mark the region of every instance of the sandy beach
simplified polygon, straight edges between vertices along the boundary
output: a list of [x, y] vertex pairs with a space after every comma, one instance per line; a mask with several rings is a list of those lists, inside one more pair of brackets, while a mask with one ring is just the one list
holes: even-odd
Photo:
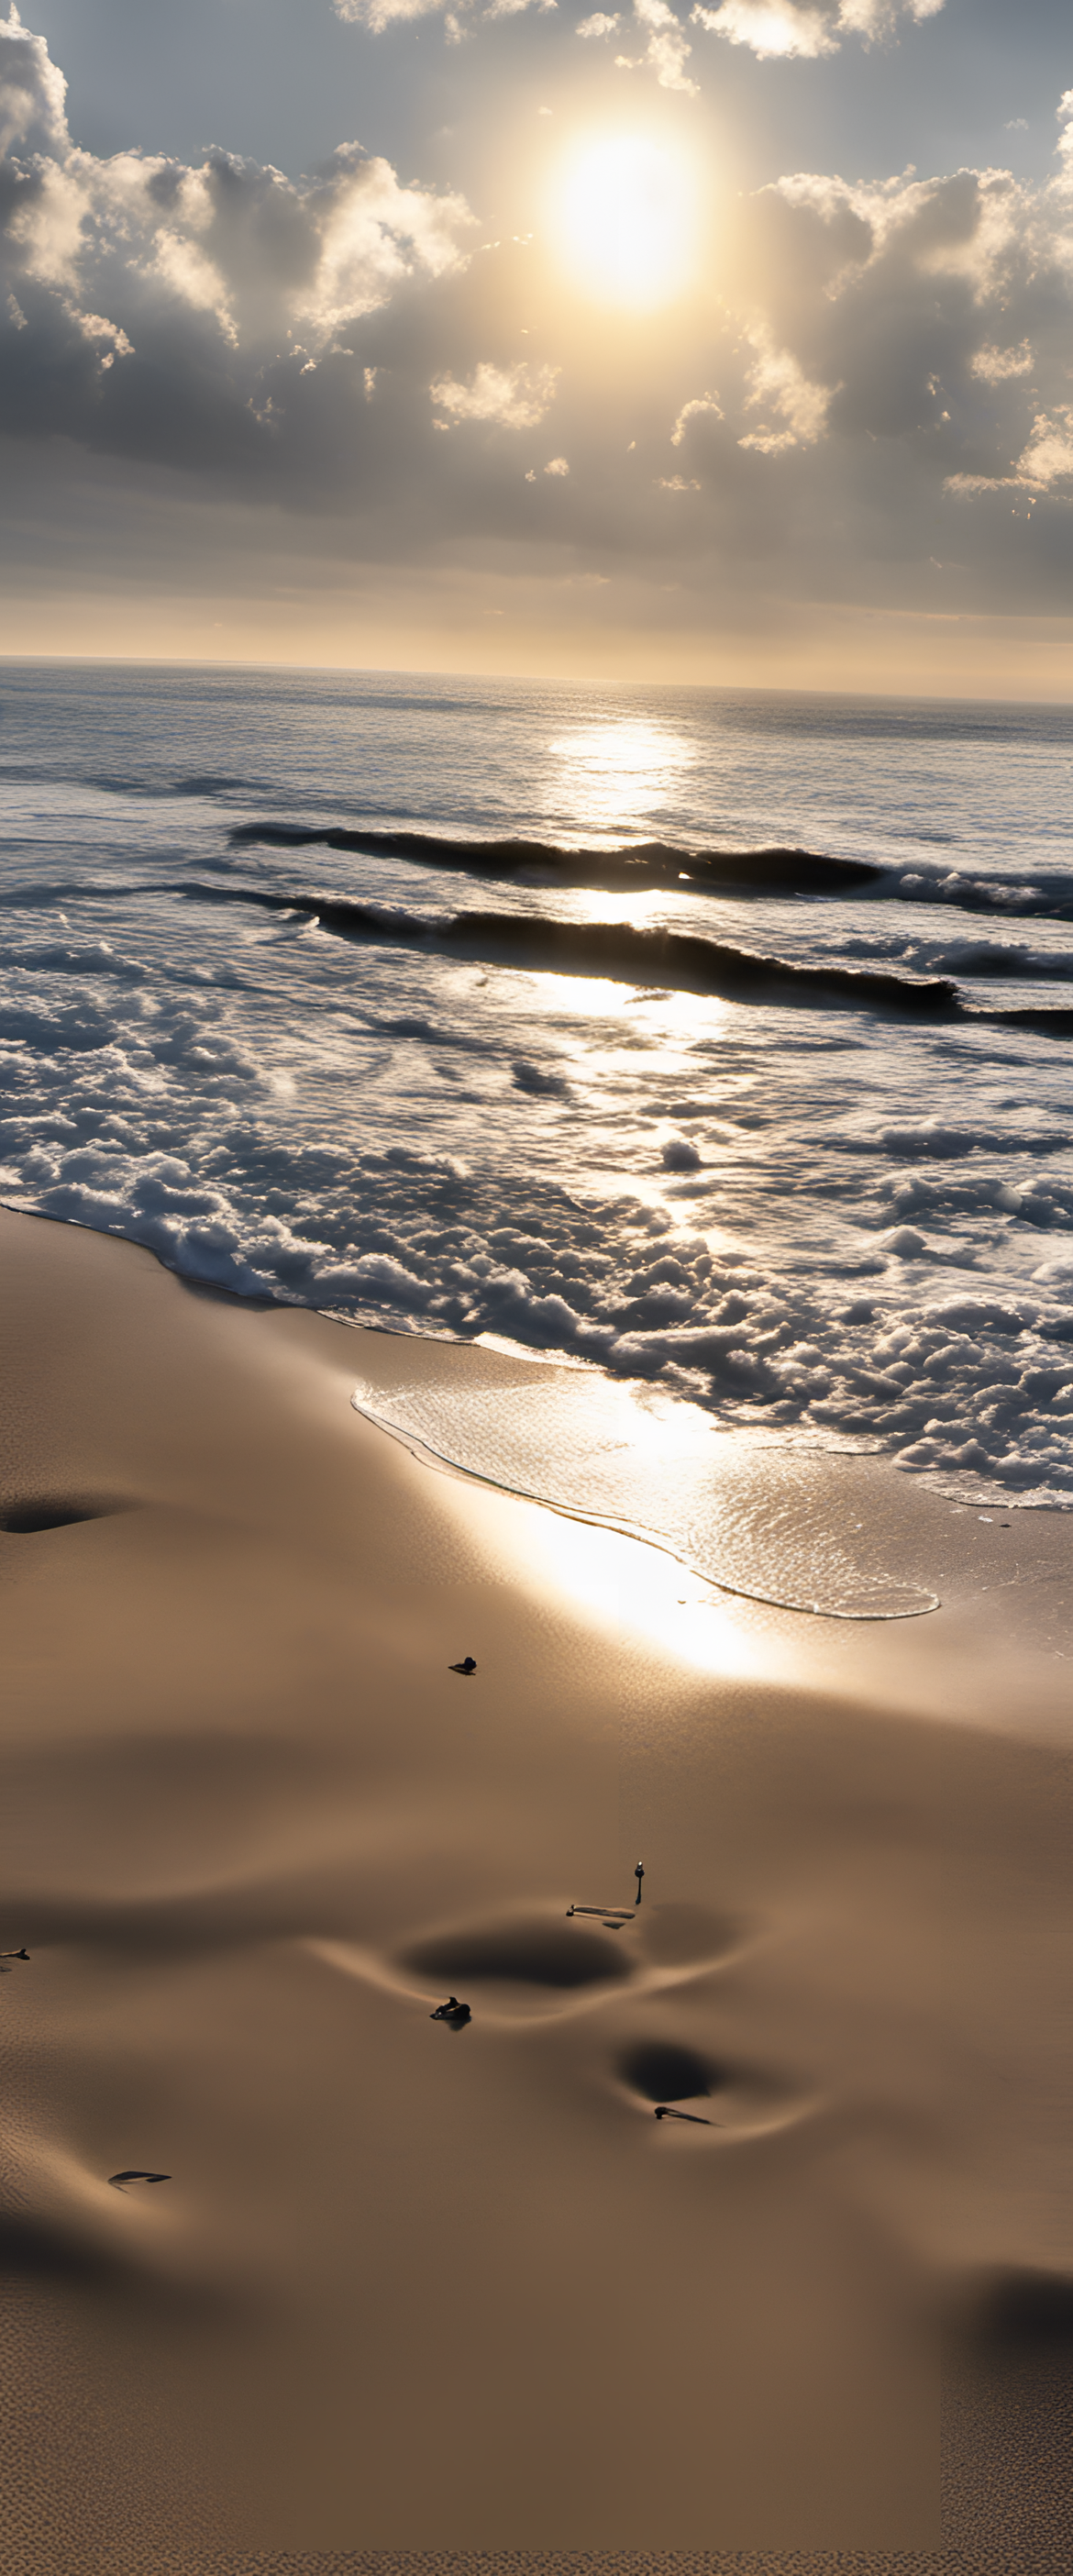
[[[2, 1214], [1, 1570], [5, 1648], [0, 1949], [31, 1953], [2, 1963], [5, 2570], [360, 2565], [366, 2553], [490, 2554], [489, 2563], [708, 2561], [1055, 2569], [1068, 2563], [1072, 2233], [1068, 2193], [1070, 1518], [963, 1512], [876, 1461], [859, 1462], [893, 1576], [935, 1584], [943, 1606], [928, 1618], [870, 1624], [811, 1618], [719, 1594], [659, 1549], [435, 1470], [353, 1410], [353, 1390], [398, 1383], [399, 1338], [191, 1289], [135, 1246], [31, 1217]], [[488, 1388], [510, 1364], [494, 1352], [411, 1339], [406, 1367]]]

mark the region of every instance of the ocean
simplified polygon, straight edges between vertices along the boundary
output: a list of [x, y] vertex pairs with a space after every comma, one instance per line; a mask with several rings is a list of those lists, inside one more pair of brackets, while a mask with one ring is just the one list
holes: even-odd
[[1073, 865], [1069, 845], [1073, 710], [332, 672], [7, 661], [0, 672], [0, 764], [5, 812], [0, 1020], [0, 1194], [7, 1205], [132, 1238], [192, 1281], [412, 1334], [447, 1336], [553, 1363], [532, 1401], [441, 1421], [401, 1371], [396, 1426], [494, 1481], [542, 1492], [556, 1454], [563, 1504], [674, 1536], [675, 1492], [709, 1492], [716, 1464], [763, 1445], [794, 1474], [816, 1453], [873, 1454], [976, 1509], [1073, 1508]]

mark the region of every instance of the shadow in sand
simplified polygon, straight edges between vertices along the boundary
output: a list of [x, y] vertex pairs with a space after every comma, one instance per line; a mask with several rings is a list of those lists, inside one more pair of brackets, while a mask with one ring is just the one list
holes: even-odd
[[994, 2359], [1049, 2353], [1073, 2356], [1073, 2278], [1041, 2270], [1011, 2269], [994, 2273], [980, 2289], [963, 2319], [968, 2339], [977, 2351]]
[[74, 2283], [107, 2281], [114, 2273], [115, 2263], [108, 2251], [64, 2232], [60, 2226], [28, 2216], [8, 2216], [0, 2220], [0, 2276], [17, 2276]]
[[707, 2096], [724, 2080], [720, 2071], [685, 2045], [669, 2040], [650, 2039], [635, 2044], [623, 2052], [618, 2059], [618, 2071], [623, 2080], [647, 2100], [656, 2103]]
[[486, 1980], [568, 1990], [629, 1976], [629, 1968], [611, 1942], [592, 1932], [543, 1922], [528, 1924], [514, 1922], [441, 1934], [408, 1950], [402, 1964], [435, 1980]]
[[112, 1498], [98, 1499], [50, 1496], [15, 1500], [0, 1508], [0, 1530], [12, 1535], [37, 1534], [94, 1520], [109, 1518], [138, 1508], [133, 1502]]

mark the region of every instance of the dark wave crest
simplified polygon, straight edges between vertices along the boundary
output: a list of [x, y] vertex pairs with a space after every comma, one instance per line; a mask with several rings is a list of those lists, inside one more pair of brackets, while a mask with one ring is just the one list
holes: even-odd
[[229, 837], [233, 846], [254, 843], [287, 849], [319, 845], [372, 857], [397, 858], [500, 880], [538, 875], [544, 882], [614, 891], [644, 885], [689, 883], [694, 889], [759, 894], [851, 892], [879, 879], [884, 871], [874, 864], [791, 848], [771, 847], [745, 852], [696, 852], [656, 842], [608, 851], [572, 849], [529, 839], [463, 840], [417, 832], [298, 827], [272, 823], [251, 823], [234, 828]]
[[917, 867], [894, 866], [778, 845], [744, 851], [698, 850], [655, 842], [607, 850], [578, 849], [528, 839], [473, 840], [409, 831], [300, 826], [266, 821], [238, 825], [229, 836], [231, 844], [295, 849], [318, 845], [371, 858], [395, 858], [490, 879], [614, 891], [653, 886], [740, 897], [829, 895], [945, 907], [1015, 920], [1032, 916], [1073, 921], [1073, 873], [1053, 870], [1031, 878], [993, 875], [976, 877], [926, 860]]
[[948, 978], [918, 979], [865, 968], [803, 966], [693, 936], [623, 924], [587, 924], [530, 915], [474, 910], [433, 918], [354, 903], [301, 890], [286, 892], [190, 884], [180, 890], [193, 899], [214, 903], [241, 902], [278, 914], [305, 915], [330, 934], [353, 941], [401, 944], [484, 964], [624, 980], [636, 985], [763, 1002], [824, 1001], [892, 1010], [920, 1019], [949, 1019], [959, 1011], [958, 987]]

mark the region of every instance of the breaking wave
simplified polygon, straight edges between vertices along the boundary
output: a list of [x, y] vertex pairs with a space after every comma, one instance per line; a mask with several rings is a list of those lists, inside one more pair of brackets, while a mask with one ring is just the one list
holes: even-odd
[[683, 933], [622, 923], [586, 923], [534, 914], [497, 913], [474, 909], [451, 915], [420, 915], [402, 908], [361, 904], [305, 890], [281, 891], [188, 884], [176, 889], [195, 901], [254, 905], [278, 914], [306, 915], [325, 932], [344, 939], [413, 945], [483, 964], [628, 981], [639, 986], [768, 1004], [839, 1003], [861, 1009], [897, 1012], [919, 1020], [940, 1021], [965, 1017], [995, 1020], [1057, 1036], [1073, 1036], [1073, 1010], [1033, 1006], [1001, 1011], [968, 1010], [950, 978], [920, 977], [867, 967], [799, 964]]
[[798, 848], [769, 847], [743, 851], [694, 852], [655, 841], [605, 850], [573, 848], [530, 839], [466, 839], [416, 832], [292, 826], [265, 822], [237, 826], [229, 836], [233, 846], [255, 843], [284, 849], [318, 845], [371, 857], [401, 859], [500, 880], [544, 881], [570, 887], [616, 890], [657, 885], [739, 893], [847, 893], [882, 876], [883, 871], [872, 863], [814, 853]]
[[236, 826], [229, 835], [232, 846], [255, 845], [282, 848], [320, 846], [373, 858], [398, 859], [498, 880], [612, 891], [657, 886], [735, 896], [829, 895], [947, 906], [1003, 916], [1073, 920], [1073, 872], [1044, 870], [1030, 878], [928, 866], [911, 869], [792, 847], [764, 847], [745, 850], [701, 850], [654, 841], [588, 850], [528, 839], [470, 839], [410, 831], [292, 825], [263, 821]]

